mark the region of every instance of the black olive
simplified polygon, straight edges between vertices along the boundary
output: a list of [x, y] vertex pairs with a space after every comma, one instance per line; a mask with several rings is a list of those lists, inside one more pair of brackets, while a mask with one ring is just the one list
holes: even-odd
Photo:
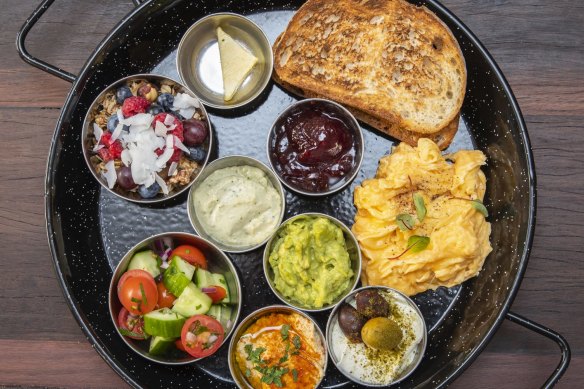
[[362, 315], [368, 318], [381, 317], [388, 317], [390, 312], [390, 308], [388, 303], [379, 293], [379, 292], [373, 289], [368, 289], [357, 293], [355, 298], [356, 300], [357, 311]]
[[339, 309], [338, 316], [338, 322], [341, 329], [345, 335], [351, 342], [356, 343], [362, 342], [361, 335], [361, 330], [364, 325], [367, 319], [360, 314], [359, 314], [356, 309], [347, 303], [343, 303]]

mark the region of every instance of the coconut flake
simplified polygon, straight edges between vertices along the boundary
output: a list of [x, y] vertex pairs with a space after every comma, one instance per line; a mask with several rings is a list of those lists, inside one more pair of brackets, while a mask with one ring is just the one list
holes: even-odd
[[195, 98], [185, 93], [178, 93], [175, 97], [173, 103], [173, 110], [179, 109], [182, 108], [199, 108], [200, 106], [199, 101]]
[[121, 159], [124, 165], [128, 167], [131, 163], [132, 162], [132, 158], [129, 150], [128, 149], [124, 149], [121, 153]]
[[102, 171], [102, 176], [106, 179], [108, 187], [108, 188], [112, 189], [114, 186], [116, 182], [117, 178], [114, 161], [112, 160], [111, 160], [105, 164], [105, 169], [106, 170]]
[[119, 122], [111, 136], [111, 142], [115, 141], [120, 135], [123, 129], [123, 124], [120, 122]]
[[160, 137], [166, 137], [168, 129], [162, 122], [158, 121], [157, 121], [155, 125], [155, 129], [154, 130], [156, 135]]
[[172, 156], [174, 152], [173, 148], [172, 147], [170, 148], [165, 148], [164, 152], [160, 155], [156, 162], [156, 166], [159, 170], [160, 169], [164, 168]]
[[105, 147], [104, 145], [97, 143], [96, 142], [95, 146], [94, 146], [92, 151], [95, 152], [96, 152]]
[[130, 126], [136, 126], [145, 127], [149, 128], [151, 124], [154, 117], [150, 114], [146, 113], [140, 113], [123, 120], [123, 124]]
[[175, 120], [174, 116], [169, 114], [170, 115], [166, 115], [164, 122], [165, 127], [166, 126], [169, 126], [173, 124], [175, 121]]
[[196, 109], [194, 108], [181, 108], [183, 109], [179, 109], [179, 113], [184, 117], [188, 119], [193, 117], [196, 111]]
[[164, 194], [167, 195], [169, 192], [168, 186], [167, 186], [165, 181], [157, 174], [154, 174], [155, 181], [159, 184]]
[[168, 173], [169, 176], [174, 176], [177, 172], [178, 163], [176, 162], [172, 162], [169, 168]]
[[189, 149], [185, 146], [177, 136], [173, 135], [175, 146], [186, 153], [190, 153]]
[[95, 140], [96, 138], [97, 143], [99, 143], [103, 134], [103, 131], [99, 125], [96, 125], [98, 124], [94, 122], [93, 125]]
[[117, 117], [119, 121], [119, 122], [123, 122], [124, 121], [124, 117], [122, 111], [122, 110], [120, 107], [116, 112]]

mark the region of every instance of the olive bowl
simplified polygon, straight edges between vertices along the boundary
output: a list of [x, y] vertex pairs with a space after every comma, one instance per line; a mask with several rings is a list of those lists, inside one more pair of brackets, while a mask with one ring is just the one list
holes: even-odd
[[[209, 116], [204, 106], [199, 98], [188, 88], [179, 82], [169, 77], [155, 74], [145, 73], [131, 75], [120, 79], [111, 84], [107, 87], [94, 99], [86, 113], [81, 132], [81, 143], [83, 155], [88, 168], [95, 179], [103, 188], [122, 199], [141, 204], [154, 204], [161, 203], [176, 197], [188, 190], [208, 162], [213, 146], [213, 132]], [[166, 194], [160, 193], [152, 198], [142, 198], [135, 190], [125, 190], [116, 185], [112, 188], [109, 188], [104, 177], [97, 173], [96, 169], [96, 165], [93, 160], [96, 154], [92, 149], [92, 144], [95, 138], [92, 124], [104, 98], [110, 92], [115, 92], [119, 87], [124, 86], [133, 81], [139, 80], [158, 83], [165, 82], [175, 87], [178, 92], [187, 94], [192, 97], [198, 102], [197, 113], [200, 113], [205, 124], [208, 130], [208, 135], [202, 146], [206, 151], [204, 159], [198, 163], [198, 168], [190, 175], [188, 184], [180, 186]]]
[[353, 375], [339, 363], [339, 359], [334, 350], [334, 343], [333, 328], [338, 325], [338, 318], [339, 310], [343, 303], [350, 304], [354, 302], [357, 294], [367, 290], [379, 290], [389, 292], [394, 300], [400, 297], [406, 305], [413, 309], [421, 321], [423, 328], [422, 337], [416, 348], [416, 356], [400, 373], [389, 385], [393, 386], [406, 379], [417, 367], [423, 358], [426, 349], [427, 341], [427, 327], [423, 316], [420, 310], [411, 298], [395, 289], [383, 286], [366, 286], [354, 290], [339, 302], [330, 313], [326, 327], [326, 338], [329, 355], [333, 363], [339, 370], [344, 375], [349, 379], [358, 384], [369, 387], [387, 387], [386, 383], [377, 384], [361, 380]]
[[155, 250], [155, 242], [163, 240], [171, 240], [174, 247], [185, 244], [193, 246], [202, 251], [207, 261], [209, 271], [224, 274], [227, 285], [229, 296], [234, 303], [230, 304], [232, 308], [231, 315], [228, 321], [221, 347], [225, 344], [233, 331], [240, 315], [242, 294], [239, 277], [235, 268], [228, 256], [207, 240], [193, 234], [181, 232], [167, 232], [152, 236], [138, 243], [125, 254], [115, 269], [109, 286], [108, 301], [110, 316], [116, 330], [124, 342], [137, 354], [150, 361], [165, 365], [185, 365], [204, 359], [194, 357], [178, 350], [172, 350], [164, 356], [151, 355], [148, 351], [149, 347], [149, 340], [135, 340], [122, 335], [119, 328], [118, 315], [122, 307], [117, 294], [117, 287], [122, 275], [126, 272], [130, 262], [135, 253], [148, 249]]
[[[271, 238], [266, 245], [263, 256], [263, 264], [264, 274], [269, 285], [274, 294], [284, 303], [293, 307], [304, 311], [313, 312], [325, 311], [334, 307], [337, 303], [345, 298], [358, 284], [360, 277], [362, 261], [361, 252], [357, 240], [349, 228], [339, 220], [331, 216], [320, 213], [303, 213], [292, 217], [283, 222]], [[348, 287], [336, 298], [330, 303], [318, 308], [304, 305], [282, 294], [276, 287], [274, 283], [274, 272], [269, 262], [269, 258], [275, 243], [279, 236], [280, 231], [288, 224], [303, 218], [323, 218], [327, 219], [342, 230], [346, 246], [351, 262], [351, 267], [353, 274]]]
[[328, 363], [327, 344], [321, 329], [315, 321], [308, 314], [290, 306], [278, 305], [271, 305], [259, 309], [253, 312], [243, 319], [234, 332], [229, 345], [228, 362], [230, 372], [238, 388], [243, 389], [253, 389], [246, 379], [244, 373], [237, 364], [235, 355], [238, 341], [248, 328], [263, 316], [274, 313], [278, 313], [291, 314], [296, 313], [309, 320], [313, 325], [316, 330], [322, 346], [324, 354], [324, 360], [323, 375], [315, 387], [318, 387], [324, 378]]
[[197, 215], [197, 210], [194, 204], [195, 193], [202, 183], [213, 173], [221, 169], [238, 166], [250, 166], [260, 169], [267, 177], [269, 181], [278, 193], [280, 197], [280, 205], [281, 209], [275, 226], [274, 231], [278, 228], [284, 217], [286, 205], [286, 200], [284, 191], [280, 182], [273, 171], [259, 160], [247, 156], [239, 155], [231, 155], [214, 160], [208, 165], [199, 176], [196, 182], [190, 189], [187, 204], [187, 209], [190, 222], [197, 234], [212, 242], [222, 250], [231, 253], [241, 253], [251, 251], [265, 244], [273, 234], [269, 235], [260, 242], [251, 245], [237, 246], [230, 245], [220, 241], [207, 232]]

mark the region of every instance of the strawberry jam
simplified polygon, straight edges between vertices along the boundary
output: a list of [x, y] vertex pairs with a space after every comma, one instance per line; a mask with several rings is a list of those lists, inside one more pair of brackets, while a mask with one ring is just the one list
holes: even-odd
[[339, 113], [332, 110], [319, 101], [311, 101], [310, 104], [301, 104], [294, 108], [287, 116], [283, 117], [276, 123], [275, 134], [271, 141], [271, 158], [278, 173], [290, 185], [309, 192], [317, 192], [328, 191], [352, 171], [355, 161], [356, 150], [354, 135]]

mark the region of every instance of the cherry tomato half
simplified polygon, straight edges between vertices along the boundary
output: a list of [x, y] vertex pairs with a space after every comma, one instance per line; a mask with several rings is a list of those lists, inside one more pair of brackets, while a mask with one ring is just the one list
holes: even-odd
[[176, 348], [184, 352], [186, 352], [186, 350], [183, 345], [181, 339], [177, 339], [175, 342], [175, 346], [178, 347]]
[[[122, 307], [118, 315], [118, 325], [120, 329], [126, 331], [122, 331], [124, 336], [134, 339], [138, 340], [142, 340], [146, 338], [144, 331], [144, 322], [143, 317], [131, 314], [129, 312], [126, 308]], [[131, 332], [132, 334], [127, 333]]]
[[215, 285], [213, 285], [208, 287], [202, 288], [202, 291], [211, 298], [213, 303], [217, 303], [221, 301], [226, 297], [227, 293], [225, 289], [223, 287]]
[[195, 247], [190, 245], [182, 245], [175, 248], [171, 253], [170, 258], [175, 255], [179, 257], [193, 265], [201, 268], [207, 270], [207, 261], [202, 251]]
[[222, 326], [218, 321], [211, 317], [206, 315], [195, 315], [186, 321], [182, 329], [181, 338], [182, 344], [187, 353], [196, 358], [202, 358], [211, 355], [216, 352], [223, 342], [224, 336], [224, 330]]
[[154, 279], [148, 272], [141, 270], [133, 270], [125, 273], [118, 284], [118, 297], [123, 306], [131, 313], [137, 315], [142, 315], [152, 311], [156, 307], [158, 300], [158, 291]]
[[158, 298], [158, 307], [161, 308], [171, 308], [176, 298], [174, 295], [169, 292], [162, 282], [158, 283], [157, 282]]

